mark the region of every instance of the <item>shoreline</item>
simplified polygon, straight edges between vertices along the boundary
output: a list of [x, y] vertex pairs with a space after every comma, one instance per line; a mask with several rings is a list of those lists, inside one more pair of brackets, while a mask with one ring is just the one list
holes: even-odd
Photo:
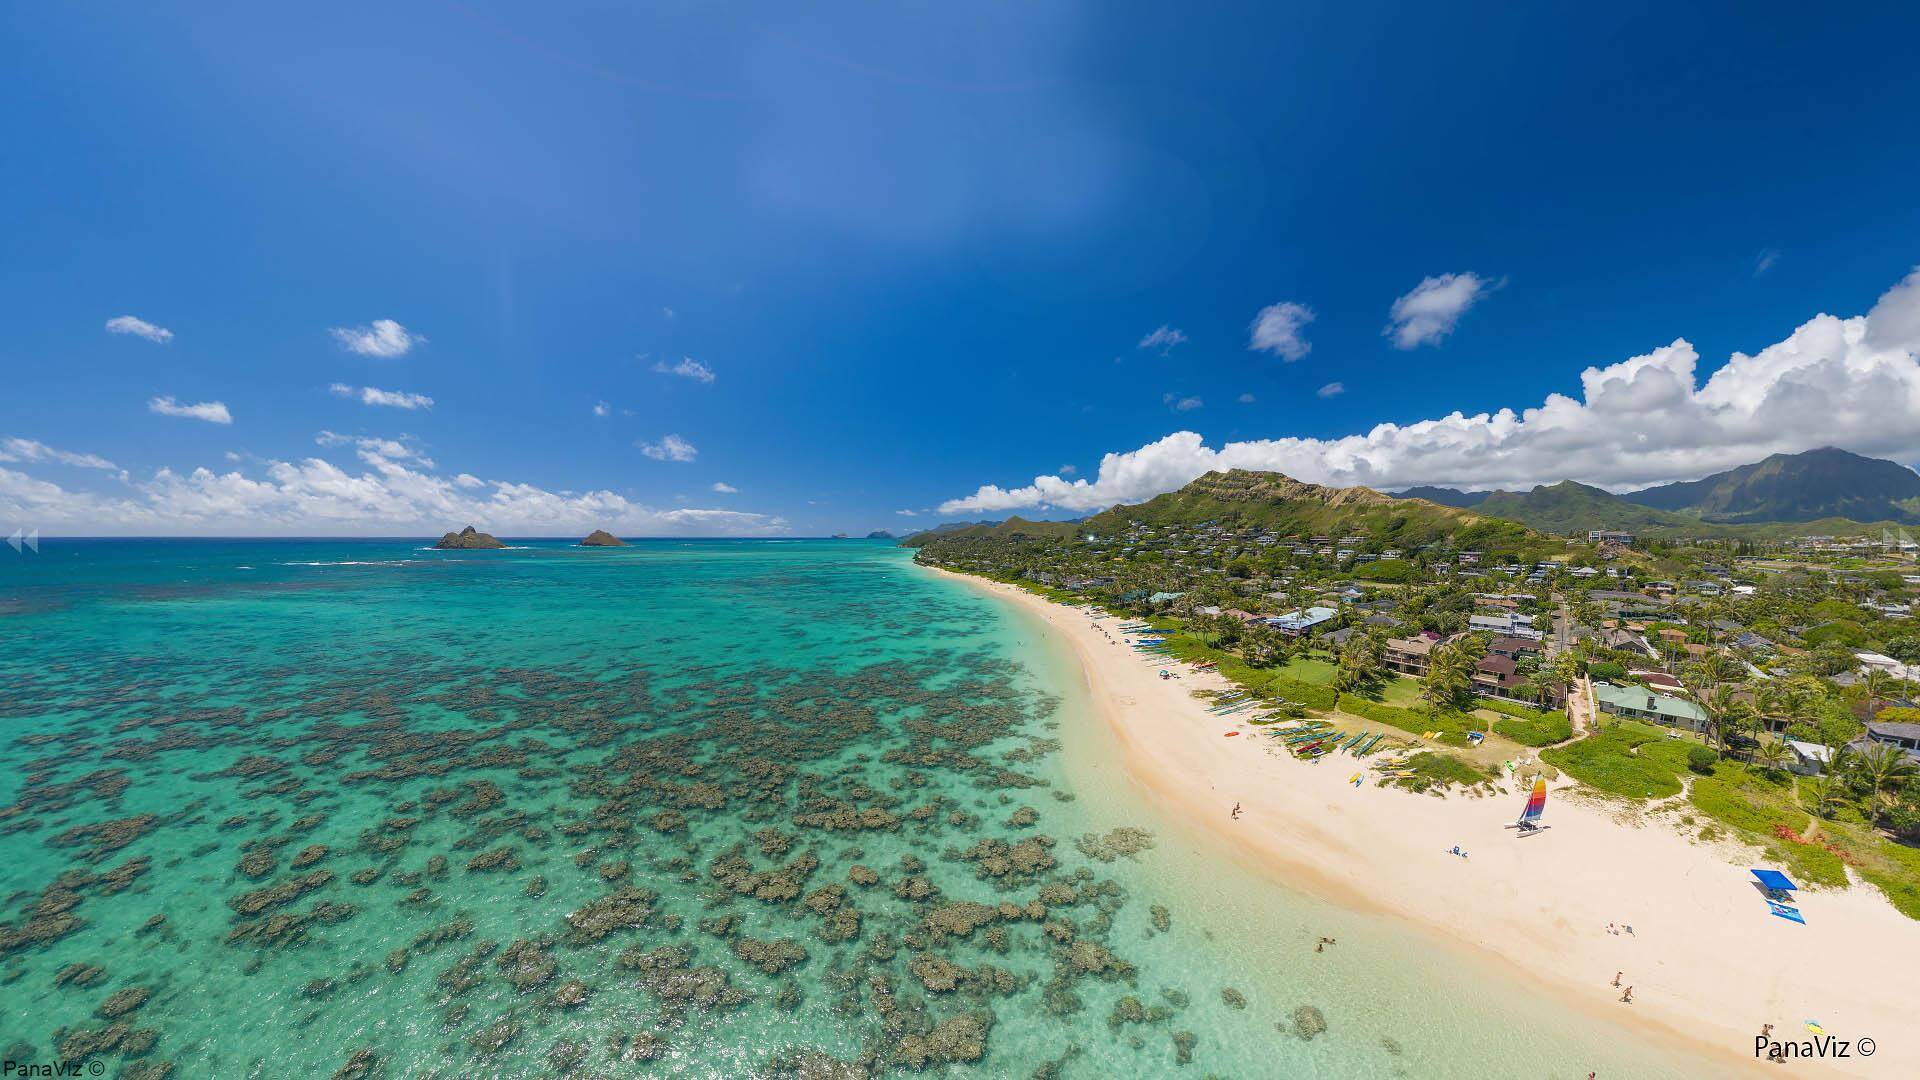
[[[1348, 910], [1386, 916], [1502, 967], [1504, 973], [1608, 1024], [1731, 1070], [1754, 1069], [1753, 1040], [1764, 1021], [1781, 1041], [1811, 1039], [1804, 1025], [1813, 1019], [1837, 1039], [1893, 1038], [1872, 1057], [1794, 1060], [1792, 1075], [1904, 1076], [1920, 1070], [1920, 1048], [1896, 1044], [1910, 1024], [1900, 1003], [1920, 1000], [1920, 927], [1898, 913], [1871, 885], [1806, 893], [1807, 926], [1772, 918], [1747, 876], [1753, 850], [1735, 842], [1696, 843], [1636, 806], [1582, 793], [1565, 778], [1555, 785], [1546, 818], [1552, 830], [1523, 844], [1505, 828], [1523, 795], [1509, 781], [1507, 797], [1433, 796], [1348, 782], [1363, 761], [1300, 762], [1274, 749], [1243, 718], [1213, 716], [1189, 691], [1228, 683], [1169, 661], [1181, 678], [1165, 680], [1124, 646], [1111, 644], [1085, 613], [999, 582], [921, 566], [1013, 604], [1059, 635], [1077, 656], [1093, 709], [1113, 738], [1129, 777], [1151, 797], [1269, 877]], [[1634, 988], [1634, 1004], [1622, 1005], [1610, 982], [1615, 970]], [[1608, 924], [1632, 925], [1636, 934], [1609, 934]], [[1471, 854], [1464, 861], [1446, 854], [1455, 843]]]

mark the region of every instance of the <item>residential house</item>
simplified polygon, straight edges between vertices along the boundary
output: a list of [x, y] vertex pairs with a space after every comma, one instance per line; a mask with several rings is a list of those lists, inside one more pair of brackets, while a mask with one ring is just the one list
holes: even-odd
[[1565, 697], [1564, 689], [1557, 686], [1535, 686], [1531, 678], [1518, 672], [1516, 657], [1490, 652], [1478, 662], [1472, 678], [1475, 693], [1481, 696], [1528, 705], [1554, 704]]
[[1389, 638], [1385, 644], [1384, 664], [1394, 671], [1413, 676], [1423, 676], [1426, 672], [1431, 651], [1440, 641], [1439, 635], [1428, 631], [1408, 638]]
[[1595, 700], [1602, 712], [1639, 719], [1704, 734], [1709, 725], [1708, 715], [1702, 707], [1685, 699], [1656, 693], [1638, 686], [1625, 687], [1603, 682], [1594, 682], [1593, 687]]
[[1818, 775], [1830, 761], [1832, 756], [1832, 749], [1824, 745], [1797, 740], [1786, 740], [1785, 745], [1788, 752], [1786, 767], [1790, 772], [1807, 776]]
[[1543, 637], [1543, 633], [1532, 628], [1532, 618], [1516, 611], [1493, 614], [1474, 614], [1469, 616], [1468, 624], [1471, 631], [1492, 633], [1497, 635], [1537, 640]]
[[1866, 723], [1866, 732], [1861, 740], [1857, 740], [1853, 745], [1856, 749], [1869, 742], [1900, 747], [1907, 757], [1920, 761], [1920, 724], [1901, 722], [1884, 722], [1877, 720], [1871, 720]]
[[1319, 627], [1337, 617], [1338, 613], [1336, 609], [1327, 607], [1310, 607], [1303, 610], [1296, 610], [1268, 620], [1268, 623], [1287, 636], [1297, 638], [1311, 633], [1315, 627]]

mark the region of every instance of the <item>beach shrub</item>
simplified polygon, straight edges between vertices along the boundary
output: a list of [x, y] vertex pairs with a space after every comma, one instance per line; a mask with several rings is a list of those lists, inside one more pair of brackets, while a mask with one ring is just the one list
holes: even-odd
[[1565, 713], [1559, 712], [1538, 713], [1532, 718], [1504, 718], [1494, 723], [1495, 732], [1520, 744], [1532, 747], [1546, 747], [1572, 738], [1573, 731], [1571, 722]]
[[1452, 754], [1429, 751], [1414, 755], [1403, 767], [1414, 774], [1393, 782], [1416, 791], [1424, 791], [1434, 786], [1445, 787], [1453, 785], [1475, 786], [1490, 780], [1489, 775], [1477, 769], [1471, 764]]
[[1427, 715], [1408, 709], [1373, 702], [1360, 697], [1346, 696], [1339, 699], [1342, 710], [1361, 718], [1392, 726], [1417, 735], [1436, 729]]
[[1842, 858], [1824, 845], [1799, 841], [1811, 824], [1811, 816], [1789, 804], [1789, 789], [1783, 784], [1775, 784], [1743, 770], [1727, 769], [1693, 780], [1688, 801], [1710, 817], [1738, 831], [1743, 838], [1762, 847], [1795, 878], [1806, 884], [1844, 887], [1848, 882]]
[[1595, 790], [1639, 799], [1672, 797], [1682, 790], [1678, 772], [1685, 767], [1685, 750], [1680, 742], [1667, 739], [1663, 730], [1633, 721], [1620, 721], [1566, 746], [1543, 750], [1541, 758]]
[[1522, 704], [1494, 698], [1482, 698], [1479, 703], [1480, 708], [1525, 720], [1536, 720], [1546, 716], [1546, 712]]
[[1340, 697], [1339, 693], [1330, 687], [1312, 684], [1282, 675], [1273, 677], [1268, 684], [1269, 694], [1315, 709], [1330, 710], [1336, 707]]
[[1875, 858], [1863, 861], [1859, 867], [1861, 875], [1868, 881], [1882, 889], [1896, 909], [1913, 919], [1920, 920], [1920, 850], [1891, 843], [1882, 843], [1874, 853]]
[[1695, 744], [1688, 747], [1686, 754], [1688, 768], [1693, 771], [1702, 775], [1711, 775], [1718, 760], [1717, 754], [1711, 749], [1703, 745]]

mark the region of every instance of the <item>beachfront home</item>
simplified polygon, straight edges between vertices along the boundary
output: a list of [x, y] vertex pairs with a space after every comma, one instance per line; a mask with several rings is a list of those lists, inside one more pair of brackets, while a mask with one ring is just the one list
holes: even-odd
[[1709, 724], [1707, 713], [1698, 705], [1685, 699], [1659, 694], [1639, 686], [1620, 686], [1596, 681], [1593, 685], [1594, 696], [1600, 710], [1613, 715], [1626, 716], [1704, 734]]
[[1784, 744], [1788, 752], [1786, 767], [1789, 771], [1800, 775], [1811, 776], [1819, 774], [1831, 760], [1832, 749], [1824, 745], [1797, 740], [1786, 740]]
[[1286, 636], [1293, 637], [1300, 637], [1311, 633], [1314, 629], [1334, 619], [1338, 613], [1334, 608], [1316, 606], [1290, 612], [1268, 620], [1269, 624]]
[[1407, 638], [1389, 638], [1385, 644], [1384, 665], [1400, 673], [1415, 676], [1423, 676], [1426, 672], [1431, 651], [1439, 642], [1439, 636], [1429, 631]]
[[1621, 531], [1595, 529], [1588, 532], [1588, 542], [1593, 543], [1611, 542], [1629, 546], [1633, 545], [1636, 539], [1633, 533]]

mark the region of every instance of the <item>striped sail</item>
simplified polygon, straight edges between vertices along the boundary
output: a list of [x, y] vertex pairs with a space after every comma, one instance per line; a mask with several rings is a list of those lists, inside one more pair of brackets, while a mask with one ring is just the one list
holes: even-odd
[[1518, 823], [1524, 825], [1537, 824], [1544, 812], [1547, 788], [1544, 776], [1538, 776], [1524, 807]]

